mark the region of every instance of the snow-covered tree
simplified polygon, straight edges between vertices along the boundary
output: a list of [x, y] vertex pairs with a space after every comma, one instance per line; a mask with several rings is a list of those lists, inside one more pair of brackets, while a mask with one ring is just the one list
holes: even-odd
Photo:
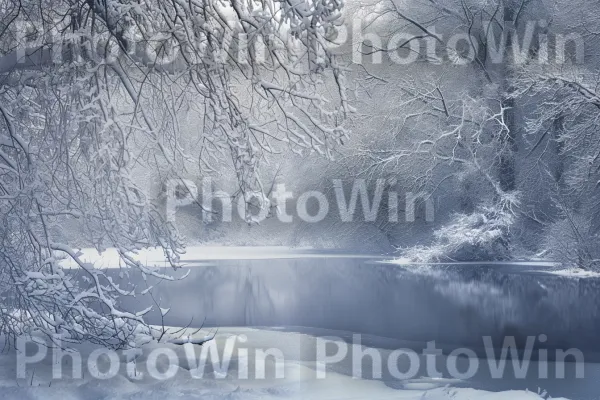
[[533, 101], [537, 104], [535, 111], [528, 115], [526, 127], [532, 144], [530, 153], [537, 157], [537, 165], [547, 184], [547, 190], [552, 200], [552, 208], [546, 212], [552, 216], [543, 220], [547, 230], [545, 236], [545, 250], [562, 262], [586, 268], [597, 268], [600, 260], [597, 243], [600, 238], [599, 190], [600, 174], [600, 147], [597, 136], [600, 113], [597, 70], [590, 70], [582, 66], [564, 65], [528, 65], [520, 70], [518, 90], [513, 95]]
[[[206, 172], [225, 162], [236, 172], [241, 197], [263, 192], [259, 164], [268, 154], [286, 150], [316, 152], [327, 157], [346, 133], [342, 125], [350, 109], [345, 95], [343, 70], [328, 50], [327, 37], [339, 21], [342, 4], [339, 0], [275, 1], [172, 1], [98, 0], [84, 1], [38, 0], [27, 2], [7, 0], [0, 3], [0, 250], [0, 331], [10, 337], [36, 330], [69, 341], [89, 340], [117, 347], [127, 346], [144, 325], [145, 310], [136, 313], [119, 310], [118, 297], [135, 295], [137, 288], [125, 287], [82, 259], [76, 250], [61, 241], [61, 230], [75, 219], [84, 236], [79, 240], [97, 248], [117, 247], [123, 267], [174, 280], [138, 262], [133, 254], [141, 248], [159, 246], [175, 268], [185, 242], [144, 187], [140, 186], [130, 171], [140, 165], [158, 176], [175, 178], [192, 166]], [[183, 112], [193, 115], [197, 122], [192, 132], [197, 148], [189, 148], [189, 134], [183, 135], [177, 117]], [[59, 258], [67, 257], [79, 267], [76, 274], [63, 270]]]
[[[459, 53], [454, 46], [435, 55], [438, 66], [430, 67], [432, 78], [416, 79], [419, 74], [409, 70], [406, 77], [392, 86], [401, 106], [401, 130], [412, 139], [409, 143], [384, 139], [385, 146], [369, 144], [359, 154], [370, 169], [406, 170], [406, 164], [418, 166], [412, 174], [416, 181], [445, 196], [458, 188], [472, 199], [461, 204], [454, 218], [434, 232], [432, 247], [421, 246], [407, 250], [410, 257], [417, 260], [470, 259], [478, 257], [510, 257], [514, 254], [508, 246], [514, 237], [530, 243], [530, 249], [544, 252], [563, 262], [589, 268], [598, 265], [598, 203], [596, 161], [600, 151], [596, 143], [597, 112], [597, 32], [590, 28], [597, 22], [598, 6], [587, 2], [541, 1], [535, 0], [453, 1], [428, 1], [404, 2], [376, 2], [373, 13], [391, 33], [400, 26], [412, 28], [414, 35], [402, 43], [401, 48], [377, 48], [368, 44], [372, 52], [386, 53], [408, 50], [415, 41], [435, 40], [443, 50], [451, 33], [462, 32], [472, 36]], [[449, 143], [430, 154], [429, 163], [415, 163], [423, 143]], [[459, 80], [451, 70], [459, 60], [472, 75], [471, 79]], [[481, 129], [470, 122], [487, 115], [502, 123], [489, 124]], [[473, 190], [472, 177], [488, 183], [492, 191]], [[457, 155], [470, 146], [474, 151], [468, 160]], [[377, 85], [382, 73], [368, 73], [367, 77]], [[452, 190], [439, 185], [450, 179], [455, 183]], [[455, 166], [445, 168], [445, 174], [430, 173], [451, 163]], [[451, 134], [458, 125], [462, 129], [455, 139]], [[477, 112], [471, 113], [472, 104], [478, 104]]]
[[[518, 126], [515, 113], [515, 98], [509, 95], [512, 82], [512, 65], [521, 62], [520, 57], [528, 57], [530, 48], [514, 38], [524, 36], [527, 26], [526, 19], [540, 12], [532, 1], [398, 1], [374, 1], [366, 6], [368, 19], [364, 26], [366, 39], [360, 49], [365, 55], [382, 57], [385, 67], [368, 63], [356, 72], [360, 79], [363, 96], [357, 100], [360, 104], [372, 101], [370, 92], [383, 93], [384, 98], [394, 99], [383, 108], [379, 103], [373, 112], [386, 122], [385, 128], [378, 126], [379, 133], [361, 142], [348, 159], [355, 169], [372, 176], [398, 177], [404, 190], [457, 199], [458, 207], [456, 218], [448, 220], [448, 230], [467, 221], [496, 221], [487, 227], [476, 227], [500, 233], [499, 237], [491, 234], [491, 246], [506, 256], [506, 247], [510, 241], [510, 226], [515, 220], [514, 216], [500, 219], [505, 224], [499, 232], [496, 219], [489, 214], [518, 213], [519, 198], [515, 163]], [[473, 257], [478, 252], [468, 238], [472, 232], [465, 232], [463, 244], [472, 251], [460, 251], [460, 235], [453, 235], [451, 247], [435, 242], [448, 250], [446, 257]], [[406, 66], [394, 63], [399, 57], [407, 59], [415, 52], [414, 61]], [[367, 37], [375, 30], [383, 43], [375, 43]], [[487, 244], [481, 243], [481, 257], [491, 256]], [[404, 33], [401, 41], [393, 41], [398, 32]], [[367, 119], [374, 119], [366, 113], [357, 113]], [[427, 258], [420, 246], [421, 259]], [[438, 259], [440, 251], [431, 249]], [[454, 203], [445, 202], [449, 209]]]

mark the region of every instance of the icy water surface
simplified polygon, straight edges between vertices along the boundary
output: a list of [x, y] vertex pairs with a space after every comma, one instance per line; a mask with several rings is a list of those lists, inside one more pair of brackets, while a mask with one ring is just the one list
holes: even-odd
[[483, 335], [500, 336], [547, 335], [549, 345], [578, 347], [600, 352], [600, 341], [596, 340], [600, 329], [600, 279], [576, 279], [545, 274], [541, 268], [528, 266], [438, 266], [419, 272], [374, 260], [336, 258], [308, 259], [233, 260], [206, 261], [190, 268], [189, 276], [183, 281], [155, 283], [154, 296], [161, 299], [166, 307], [171, 307], [167, 323], [173, 325], [186, 325], [193, 319], [196, 325], [206, 318], [206, 324], [214, 326], [299, 326], [349, 331], [419, 341], [435, 340], [450, 344], [478, 344]]
[[[530, 266], [472, 265], [436, 266], [425, 270], [382, 263], [379, 259], [320, 258], [232, 260], [200, 261], [189, 269], [188, 279], [176, 282], [155, 282], [154, 297], [161, 300], [161, 307], [172, 307], [164, 323], [179, 326], [199, 326], [205, 319], [206, 325], [218, 327], [237, 326], [281, 327], [287, 330], [303, 331], [309, 327], [315, 335], [328, 335], [331, 330], [347, 332], [344, 339], [350, 341], [353, 333], [366, 334], [362, 343], [367, 346], [394, 348], [394, 343], [406, 348], [408, 341], [415, 350], [422, 349], [426, 342], [435, 340], [437, 345], [450, 351], [458, 347], [469, 347], [484, 356], [482, 337], [490, 336], [494, 344], [501, 344], [505, 336], [516, 336], [518, 345], [524, 346], [527, 336], [545, 335], [548, 341], [543, 344], [553, 358], [553, 349], [577, 348], [582, 350], [588, 362], [600, 362], [600, 344], [596, 337], [600, 330], [600, 279], [576, 279], [546, 274], [543, 268]], [[567, 367], [567, 380], [532, 378], [526, 381], [514, 379], [493, 380], [479, 373], [472, 384], [488, 390], [531, 389], [544, 388], [556, 397], [589, 398], [589, 384], [600, 379], [597, 364], [587, 364], [586, 380], [574, 379], [574, 368]], [[149, 317], [149, 323], [161, 323], [158, 314]], [[532, 359], [537, 357], [540, 342], [536, 340]], [[372, 339], [388, 337], [391, 341]]]

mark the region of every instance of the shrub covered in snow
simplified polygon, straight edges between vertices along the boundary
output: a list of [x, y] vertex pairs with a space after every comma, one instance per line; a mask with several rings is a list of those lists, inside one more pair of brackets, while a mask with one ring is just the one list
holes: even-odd
[[515, 211], [518, 204], [518, 198], [514, 195], [506, 195], [495, 204], [483, 204], [477, 207], [473, 213], [458, 213], [453, 216], [450, 223], [434, 231], [434, 242], [428, 246], [419, 246], [408, 249], [403, 253], [403, 257], [416, 262], [470, 261], [477, 260], [494, 260], [507, 258], [510, 253], [510, 230], [516, 219]]

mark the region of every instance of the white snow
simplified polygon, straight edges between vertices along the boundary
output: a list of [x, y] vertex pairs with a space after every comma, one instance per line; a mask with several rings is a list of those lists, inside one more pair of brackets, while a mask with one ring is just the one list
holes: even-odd
[[568, 269], [564, 269], [549, 271], [548, 273], [555, 275], [574, 278], [596, 278], [600, 277], [600, 272], [586, 270], [579, 268], [570, 268]]
[[[354, 378], [344, 368], [328, 369], [326, 379], [316, 379], [314, 369], [303, 355], [307, 342], [315, 338], [309, 333], [296, 333], [278, 329], [222, 328], [214, 339], [220, 355], [226, 342], [233, 334], [237, 337], [243, 336], [250, 347], [260, 348], [275, 347], [283, 350], [285, 356], [284, 377], [278, 379], [268, 371], [265, 379], [240, 379], [237, 365], [248, 357], [234, 351], [229, 369], [216, 373], [206, 372], [202, 377], [186, 362], [183, 347], [170, 344], [160, 344], [175, 351], [180, 360], [176, 376], [162, 381], [148, 377], [144, 364], [149, 351], [156, 348], [158, 344], [149, 344], [143, 347], [137, 359], [136, 370], [144, 375], [128, 375], [125, 368], [132, 363], [131, 358], [121, 357], [119, 374], [108, 380], [93, 379], [86, 371], [81, 379], [52, 379], [52, 357], [27, 368], [27, 379], [15, 380], [15, 354], [14, 350], [0, 354], [0, 397], [4, 400], [115, 399], [168, 400], [172, 399], [291, 400], [309, 399], [314, 400], [392, 400], [535, 400], [544, 398], [535, 392], [521, 391], [489, 392], [467, 388], [452, 387], [458, 380], [421, 378], [407, 381], [399, 388], [386, 385], [383, 381]], [[78, 345], [85, 366], [86, 356], [95, 348], [90, 345]], [[70, 357], [63, 357], [62, 367], [65, 372], [71, 370]], [[218, 366], [213, 359], [209, 359], [208, 366], [217, 372]], [[267, 369], [274, 370], [274, 360], [267, 358]], [[200, 355], [200, 347], [194, 346], [195, 355]]]
[[471, 261], [449, 262], [414, 262], [406, 258], [399, 258], [395, 259], [381, 261], [381, 263], [401, 265], [465, 265], [482, 266], [503, 265], [522, 266], [555, 267], [560, 265], [559, 263], [548, 261], [538, 260], [528, 261], [524, 260], [510, 261]]
[[[342, 258], [385, 258], [381, 256], [349, 253], [340, 254], [323, 252], [307, 247], [265, 246], [192, 246], [187, 248], [185, 253], [181, 257], [181, 265], [186, 266], [201, 266], [203, 261], [220, 260], [234, 260], [243, 259], [250, 260], [273, 259], [312, 258], [325, 258], [329, 257]], [[79, 250], [81, 260], [93, 264], [98, 269], [111, 268], [118, 268], [120, 263], [118, 251], [111, 247], [100, 254], [95, 248], [84, 248]], [[140, 261], [146, 266], [151, 267], [167, 267], [168, 263], [161, 248], [148, 248], [138, 251], [133, 258]], [[77, 268], [76, 263], [68, 257], [60, 263], [65, 268]]]
[[[379, 261], [380, 263], [397, 265], [402, 266], [413, 266], [422, 269], [428, 266], [440, 265], [445, 266], [449, 265], [470, 266], [504, 266], [523, 267], [522, 272], [534, 272], [573, 278], [600, 278], [600, 272], [581, 269], [576, 267], [570, 268], [561, 268], [562, 264], [555, 262], [546, 260], [512, 261], [490, 261], [486, 262], [482, 261], [458, 262], [415, 262], [405, 258], [398, 258], [396, 259]], [[529, 270], [525, 267], [540, 267], [544, 270]]]

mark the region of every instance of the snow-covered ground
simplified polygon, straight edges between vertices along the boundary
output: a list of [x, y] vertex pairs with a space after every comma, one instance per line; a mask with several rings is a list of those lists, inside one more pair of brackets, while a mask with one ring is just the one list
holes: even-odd
[[[181, 257], [181, 265], [189, 267], [206, 265], [206, 261], [225, 260], [255, 260], [313, 258], [341, 258], [364, 259], [380, 259], [381, 263], [393, 265], [420, 267], [428, 265], [448, 265], [453, 263], [416, 263], [406, 259], [382, 255], [346, 252], [329, 252], [306, 247], [266, 246], [189, 246]], [[527, 268], [544, 268], [546, 273], [560, 276], [578, 278], [600, 278], [600, 273], [576, 268], [561, 268], [560, 263], [544, 260], [519, 260], [510, 262], [502, 261], [492, 261], [483, 263], [479, 261], [454, 263], [463, 266], [479, 266], [483, 264], [487, 266], [509, 266], [522, 268], [522, 272], [530, 272]], [[81, 260], [92, 264], [97, 268], [103, 269], [110, 268], [118, 268], [121, 263], [116, 249], [110, 248], [101, 253], [93, 248], [84, 248], [79, 250]], [[164, 267], [169, 266], [161, 248], [148, 248], [139, 251], [134, 255], [134, 259], [138, 260], [148, 267]], [[77, 264], [72, 259], [68, 258], [62, 261], [63, 268], [76, 268]]]
[[579, 268], [571, 268], [569, 269], [561, 269], [549, 271], [550, 274], [567, 277], [574, 278], [600, 278], [600, 272], [586, 270]]
[[556, 267], [560, 265], [551, 261], [541, 260], [535, 260], [529, 261], [525, 260], [509, 261], [488, 261], [484, 262], [480, 261], [471, 261], [449, 262], [429, 262], [425, 263], [421, 262], [414, 262], [405, 258], [398, 258], [394, 259], [382, 261], [384, 263], [399, 265], [452, 265], [452, 264], [464, 266], [472, 265], [475, 266], [487, 265], [485, 266], [502, 265], [531, 266], [540, 267]]
[[[270, 399], [343, 400], [357, 399], [368, 400], [400, 399], [407, 400], [530, 400], [548, 398], [542, 390], [490, 392], [469, 388], [467, 383], [441, 379], [413, 379], [406, 381], [392, 381], [352, 378], [352, 362], [335, 364], [325, 370], [325, 379], [318, 379], [315, 372], [315, 359], [308, 355], [316, 337], [308, 332], [299, 333], [273, 329], [229, 328], [220, 330], [212, 343], [222, 356], [225, 347], [233, 340], [244, 344], [234, 351], [229, 366], [219, 365], [211, 358], [201, 374], [186, 358], [185, 347], [168, 344], [148, 344], [143, 347], [143, 353], [137, 357], [134, 374], [128, 373], [125, 357], [120, 360], [118, 375], [106, 380], [93, 378], [84, 368], [82, 379], [53, 379], [52, 374], [53, 361], [50, 357], [26, 367], [26, 378], [16, 381], [15, 376], [16, 355], [13, 349], [0, 355], [0, 398], [24, 400], [83, 399], [87, 400], [104, 399], [145, 399], [150, 400], [197, 399], [266, 400]], [[171, 349], [178, 355], [177, 370], [172, 378], [161, 380], [150, 377], [146, 369], [147, 356], [159, 346]], [[277, 364], [274, 358], [266, 358], [265, 369], [265, 380], [256, 378], [257, 369], [255, 349], [279, 348], [283, 355], [283, 376], [276, 376]], [[82, 345], [77, 347], [82, 357], [84, 366], [93, 347]], [[62, 359], [62, 368], [67, 374], [71, 371], [74, 359], [67, 356]], [[167, 357], [159, 358], [157, 362], [160, 372], [166, 371], [169, 364]], [[247, 380], [240, 372], [245, 360], [250, 367]], [[196, 357], [200, 357], [200, 346], [186, 345], [188, 349], [193, 349]], [[381, 353], [389, 354], [389, 350], [378, 349]], [[240, 348], [246, 349], [248, 355], [241, 353]], [[101, 365], [98, 369], [107, 370], [106, 365]]]
[[[370, 254], [363, 254], [348, 252], [327, 252], [304, 247], [268, 246], [190, 246], [182, 256], [180, 261], [183, 266], [192, 266], [203, 265], [203, 261], [222, 260], [256, 260], [279, 259], [310, 258], [325, 258], [329, 257], [342, 258], [358, 258], [373, 259], [386, 257]], [[95, 248], [84, 248], [79, 250], [81, 260], [93, 264], [97, 268], [118, 268], [120, 263], [117, 249], [110, 248], [100, 253]], [[137, 252], [133, 257], [150, 267], [162, 267], [169, 266], [161, 248], [147, 248]], [[76, 262], [68, 258], [62, 261], [63, 268], [77, 268]]]
[[416, 262], [403, 258], [395, 258], [397, 259], [383, 260], [379, 262], [386, 264], [397, 265], [407, 267], [412, 267], [418, 269], [425, 269], [431, 266], [446, 266], [450, 265], [479, 267], [483, 265], [488, 266], [497, 266], [514, 268], [519, 267], [523, 273], [532, 272], [538, 273], [541, 271], [548, 274], [572, 278], [600, 278], [600, 272], [585, 270], [577, 267], [565, 268], [559, 263], [547, 260], [527, 260], [505, 261], [490, 261], [484, 262], [480, 261], [460, 262], [430, 262], [426, 263]]

